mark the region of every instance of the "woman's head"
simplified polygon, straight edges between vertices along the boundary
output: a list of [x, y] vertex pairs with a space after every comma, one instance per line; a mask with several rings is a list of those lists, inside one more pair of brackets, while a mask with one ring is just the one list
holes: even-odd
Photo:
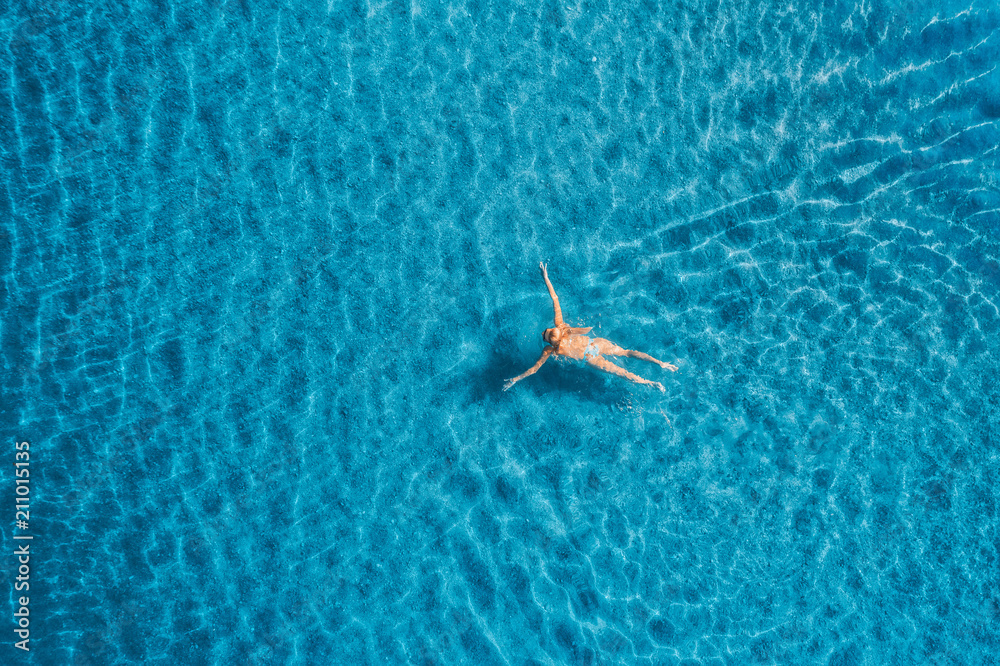
[[547, 343], [554, 345], [558, 344], [562, 337], [562, 330], [559, 328], [548, 328], [543, 333], [543, 340]]

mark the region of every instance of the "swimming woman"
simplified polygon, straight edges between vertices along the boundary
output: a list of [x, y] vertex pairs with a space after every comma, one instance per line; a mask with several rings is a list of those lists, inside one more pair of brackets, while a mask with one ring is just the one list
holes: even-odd
[[535, 373], [543, 365], [550, 355], [554, 354], [584, 361], [599, 369], [628, 379], [634, 382], [654, 386], [665, 392], [661, 383], [650, 381], [631, 373], [609, 361], [605, 356], [624, 356], [637, 358], [658, 364], [665, 369], [676, 371], [677, 367], [671, 364], [660, 361], [642, 352], [624, 349], [605, 339], [587, 337], [593, 327], [581, 328], [571, 327], [564, 322], [558, 298], [547, 275], [546, 265], [540, 262], [540, 267], [554, 307], [554, 327], [546, 329], [541, 336], [547, 344], [537, 362], [529, 369], [517, 377], [507, 380], [504, 386], [505, 391], [518, 381]]

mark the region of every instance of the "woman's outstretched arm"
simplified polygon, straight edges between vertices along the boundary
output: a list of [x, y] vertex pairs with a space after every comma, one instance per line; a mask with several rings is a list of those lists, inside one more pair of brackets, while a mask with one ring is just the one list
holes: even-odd
[[520, 375], [514, 378], [506, 380], [503, 390], [506, 391], [515, 383], [520, 380], [535, 373], [544, 363], [553, 351], [553, 347], [547, 346], [543, 351], [541, 356], [537, 362], [529, 369]]
[[550, 281], [547, 274], [547, 269], [545, 264], [540, 262], [540, 266], [543, 276], [554, 306], [554, 319], [556, 326], [560, 326], [564, 323], [558, 298]]

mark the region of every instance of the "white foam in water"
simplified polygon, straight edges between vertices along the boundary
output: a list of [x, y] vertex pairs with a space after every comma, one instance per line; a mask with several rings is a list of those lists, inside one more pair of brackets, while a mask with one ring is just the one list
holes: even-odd
[[867, 164], [849, 169], [843, 172], [840, 177], [846, 184], [850, 184], [871, 173], [880, 164], [877, 162], [872, 162]]

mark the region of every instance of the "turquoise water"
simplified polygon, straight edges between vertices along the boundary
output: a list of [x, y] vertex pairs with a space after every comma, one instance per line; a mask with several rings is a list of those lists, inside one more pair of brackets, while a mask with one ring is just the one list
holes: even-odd
[[[31, 649], [27, 655], [3, 638], [5, 664], [157, 664], [992, 664], [999, 652], [1000, 278], [1000, 14], [987, 3], [464, 3], [30, 3], [20, 0], [0, 11], [0, 306], [2, 426], [11, 463], [15, 439], [32, 445]], [[545, 260], [568, 322], [680, 366], [676, 374], [630, 358], [621, 365], [666, 387], [664, 393], [555, 359], [505, 393], [502, 383], [535, 363], [553, 312], [537, 264]], [[3, 464], [3, 489], [13, 498], [12, 464]], [[12, 572], [3, 583], [15, 611]]]

